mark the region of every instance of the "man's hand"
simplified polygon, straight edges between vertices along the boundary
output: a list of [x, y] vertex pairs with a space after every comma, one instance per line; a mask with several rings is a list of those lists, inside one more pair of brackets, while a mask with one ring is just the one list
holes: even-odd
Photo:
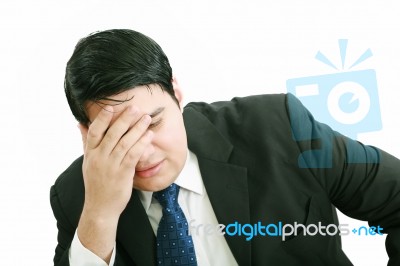
[[98, 115], [88, 129], [80, 124], [84, 149], [83, 173], [85, 189], [85, 202], [78, 228], [78, 236], [83, 245], [107, 262], [109, 261], [115, 241], [117, 227], [119, 216], [125, 208], [131, 196], [135, 168], [141, 156], [152, 140], [153, 133], [147, 129], [152, 119], [147, 115], [141, 115], [137, 107], [129, 107], [111, 124], [114, 109], [110, 106], [106, 106]]

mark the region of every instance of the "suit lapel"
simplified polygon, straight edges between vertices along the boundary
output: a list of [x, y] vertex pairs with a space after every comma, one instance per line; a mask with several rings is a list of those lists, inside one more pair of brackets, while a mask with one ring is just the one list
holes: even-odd
[[[225, 225], [236, 222], [243, 224], [250, 223], [249, 199], [247, 183], [247, 168], [228, 163], [228, 159], [233, 151], [233, 145], [221, 135], [210, 121], [198, 112], [190, 108], [186, 108], [184, 114], [185, 125], [187, 132], [189, 149], [195, 153], [198, 159], [200, 169], [204, 184], [214, 211], [216, 215], [218, 222]], [[242, 237], [225, 235], [228, 244], [235, 258], [239, 265], [251, 265], [251, 245], [250, 241], [245, 241]]]
[[[246, 169], [238, 166], [222, 163], [200, 158], [198, 157], [200, 169], [203, 179], [204, 184], [214, 211], [216, 215], [218, 222], [225, 225], [236, 222], [240, 224], [250, 223], [249, 200], [247, 186], [247, 174]], [[250, 265], [250, 254], [251, 243], [243, 240], [243, 237], [225, 235], [228, 244], [235, 258], [239, 265]]]
[[119, 241], [130, 257], [135, 259], [134, 261], [136, 265], [155, 265], [156, 251], [156, 247], [155, 245], [156, 239], [145, 211], [136, 190], [134, 190], [130, 201], [124, 211], [120, 216], [117, 234], [117, 241]]

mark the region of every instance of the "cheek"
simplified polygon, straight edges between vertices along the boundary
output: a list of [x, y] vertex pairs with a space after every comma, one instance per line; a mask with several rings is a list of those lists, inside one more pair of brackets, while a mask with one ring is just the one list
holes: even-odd
[[182, 152], [186, 153], [187, 148], [187, 144], [186, 133], [182, 119], [175, 122], [176, 123], [163, 124], [161, 128], [156, 132], [154, 141], [154, 145], [156, 146], [164, 152], [169, 156], [179, 156]]

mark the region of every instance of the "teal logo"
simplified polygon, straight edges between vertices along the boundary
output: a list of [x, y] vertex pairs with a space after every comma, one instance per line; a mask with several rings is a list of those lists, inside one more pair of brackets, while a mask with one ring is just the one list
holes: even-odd
[[336, 70], [342, 72], [323, 75], [296, 78], [287, 80], [287, 91], [295, 95], [315, 117], [319, 121], [327, 124], [335, 130], [355, 140], [360, 133], [376, 131], [382, 129], [378, 90], [375, 70], [371, 69], [354, 71], [352, 69], [372, 56], [372, 51], [368, 48], [354, 63], [353, 61], [347, 69], [346, 55], [348, 40], [344, 39], [339, 39], [339, 46], [341, 61], [341, 68], [335, 66], [322, 52], [318, 51], [315, 58], [323, 63]]
[[[373, 132], [382, 129], [382, 125], [377, 82], [375, 69], [355, 70], [352, 69], [357, 66], [372, 56], [372, 52], [369, 48], [359, 56], [357, 60], [348, 64], [346, 58], [348, 39], [341, 39], [338, 41], [341, 61], [341, 66], [339, 67], [333, 64], [322, 52], [318, 51], [315, 58], [336, 71], [336, 73], [314, 76], [300, 77], [287, 80], [286, 84], [287, 92], [295, 95], [314, 117], [318, 121], [328, 125], [334, 130], [352, 139], [356, 139], [359, 133]], [[332, 139], [324, 139], [320, 136], [312, 136], [316, 139], [320, 138], [321, 146], [319, 150], [311, 150], [303, 153], [299, 159], [299, 166], [303, 168], [328, 168], [332, 167], [332, 159], [328, 154], [332, 149]], [[296, 141], [311, 141], [310, 136], [304, 133], [302, 127], [294, 124], [298, 122], [294, 121], [292, 123], [293, 135]], [[357, 156], [352, 156], [348, 162], [351, 163], [363, 163]], [[291, 102], [289, 101], [289, 109]]]

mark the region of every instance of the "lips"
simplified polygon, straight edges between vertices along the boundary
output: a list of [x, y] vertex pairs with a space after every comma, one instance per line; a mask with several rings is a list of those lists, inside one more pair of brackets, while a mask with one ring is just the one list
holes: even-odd
[[146, 178], [149, 177], [156, 175], [160, 170], [163, 164], [164, 160], [161, 161], [156, 163], [155, 163], [142, 167], [137, 168], [136, 170], [136, 174], [140, 177]]

